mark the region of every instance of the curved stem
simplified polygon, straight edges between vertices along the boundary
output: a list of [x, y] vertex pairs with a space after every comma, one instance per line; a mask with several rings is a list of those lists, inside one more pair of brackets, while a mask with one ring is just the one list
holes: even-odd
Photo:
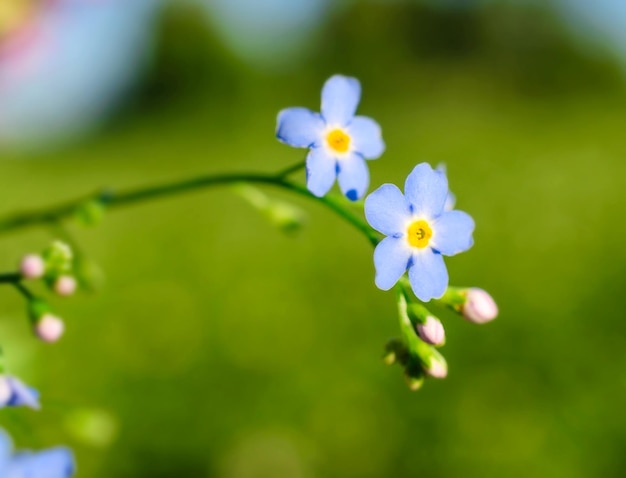
[[16, 282], [12, 282], [12, 284], [28, 302], [32, 301], [35, 297], [26, 286], [24, 286], [21, 282], [17, 281]]
[[305, 161], [301, 161], [289, 167], [288, 167], [276, 174], [277, 177], [283, 178], [287, 176], [304, 168], [306, 164], [306, 162]]
[[34, 299], [34, 296], [26, 286], [21, 282], [23, 279], [22, 275], [18, 272], [10, 272], [6, 273], [0, 273], [0, 284], [9, 284], [13, 286], [21, 295], [25, 297], [28, 302]]
[[283, 188], [323, 204], [354, 226], [365, 235], [372, 245], [376, 245], [379, 240], [377, 234], [361, 219], [343, 206], [341, 202], [329, 196], [318, 197], [309, 192], [303, 185], [287, 180], [285, 176], [303, 167], [305, 163], [298, 164], [274, 174], [250, 173], [238, 173], [209, 175], [141, 188], [118, 192], [107, 190], [63, 204], [39, 210], [31, 211], [18, 214], [0, 219], [0, 233], [41, 224], [56, 223], [73, 215], [82, 204], [89, 201], [96, 201], [109, 208], [126, 206], [157, 198], [167, 197], [210, 187], [244, 182], [269, 185]]
[[0, 273], [0, 283], [16, 283], [21, 282], [22, 278], [20, 274], [16, 272], [13, 272], [9, 273]]

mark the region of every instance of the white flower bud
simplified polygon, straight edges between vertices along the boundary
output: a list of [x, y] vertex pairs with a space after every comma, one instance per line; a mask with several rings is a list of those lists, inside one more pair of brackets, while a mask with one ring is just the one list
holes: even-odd
[[468, 320], [474, 323], [480, 324], [488, 322], [496, 318], [498, 314], [498, 308], [492, 297], [484, 290], [477, 288], [469, 288], [466, 292], [466, 300], [461, 309], [463, 316]]
[[46, 313], [39, 319], [35, 325], [35, 333], [39, 339], [45, 342], [52, 343], [58, 341], [64, 333], [64, 324], [61, 319], [49, 313]]
[[24, 279], [39, 279], [44, 276], [45, 270], [45, 263], [42, 257], [36, 254], [27, 254], [21, 261], [19, 269], [20, 269], [20, 272]]
[[69, 296], [73, 294], [76, 290], [77, 286], [77, 282], [75, 278], [71, 276], [67, 275], [63, 275], [58, 277], [54, 283], [53, 288], [55, 293], [61, 296]]
[[432, 316], [427, 316], [425, 323], [417, 325], [417, 331], [421, 339], [425, 342], [432, 345], [439, 346], [443, 345], [445, 342], [445, 331], [443, 325], [439, 320]]

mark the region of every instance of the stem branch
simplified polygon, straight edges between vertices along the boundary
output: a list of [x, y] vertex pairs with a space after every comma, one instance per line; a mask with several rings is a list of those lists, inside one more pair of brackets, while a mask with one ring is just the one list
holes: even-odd
[[330, 196], [318, 197], [309, 192], [304, 186], [286, 179], [285, 176], [302, 168], [305, 163], [299, 163], [274, 174], [248, 173], [214, 174], [124, 191], [105, 190], [95, 194], [52, 207], [17, 214], [0, 219], [0, 232], [5, 232], [42, 224], [54, 224], [73, 215], [79, 206], [88, 201], [97, 201], [109, 208], [121, 207], [163, 197], [168, 197], [211, 187], [245, 182], [280, 187], [323, 204], [336, 213], [363, 233], [374, 247], [380, 240], [377, 235], [363, 220], [347, 209], [336, 199]]

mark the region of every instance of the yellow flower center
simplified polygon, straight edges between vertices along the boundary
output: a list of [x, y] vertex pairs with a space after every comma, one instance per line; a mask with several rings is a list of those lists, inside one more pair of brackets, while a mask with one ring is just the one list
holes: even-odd
[[326, 139], [330, 148], [339, 153], [344, 153], [348, 151], [350, 144], [351, 137], [342, 130], [340, 129], [334, 129], [327, 134]]
[[432, 236], [432, 230], [429, 225], [425, 220], [417, 220], [410, 224], [407, 230], [408, 237], [408, 241], [411, 246], [419, 248], [423, 248], [427, 247], [430, 240]]

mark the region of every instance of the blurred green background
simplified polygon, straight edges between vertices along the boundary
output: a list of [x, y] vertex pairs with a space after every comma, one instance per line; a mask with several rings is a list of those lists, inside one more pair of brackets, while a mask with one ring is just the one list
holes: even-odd
[[[419, 2], [353, 2], [338, 9], [317, 27], [298, 60], [279, 68], [259, 68], [234, 56], [192, 6], [169, 7], [160, 16], [153, 64], [126, 105], [95, 134], [77, 143], [32, 154], [2, 152], [2, 213], [60, 202], [106, 186], [123, 188], [220, 171], [276, 171], [302, 158], [304, 153], [277, 143], [273, 135], [277, 110], [297, 105], [318, 109], [321, 84], [333, 72], [358, 76], [365, 92], [358, 112], [379, 120], [388, 148], [383, 158], [370, 164], [372, 188], [387, 181], [400, 184], [418, 161], [445, 162], [458, 207], [472, 214], [477, 224], [474, 249], [447, 261], [452, 284], [485, 287], [499, 303], [500, 318], [484, 326], [473, 325], [446, 311], [438, 311], [447, 328], [448, 379], [428, 381], [419, 393], [408, 392], [399, 369], [381, 364], [382, 345], [398, 331], [393, 294], [375, 289], [371, 247], [355, 230], [318, 205], [268, 188], [267, 194], [294, 202], [308, 211], [307, 227], [287, 237], [227, 187], [114, 211], [95, 229], [68, 225], [88, 256], [102, 268], [107, 279], [99, 292], [54, 303], [67, 323], [66, 337], [53, 347], [32, 340], [25, 320], [23, 300], [7, 287], [1, 289], [0, 334], [10, 370], [41, 390], [43, 411], [6, 410], [0, 419], [21, 447], [37, 448], [66, 442], [76, 450], [81, 477], [141, 477], [300, 478], [323, 477], [621, 477], [626, 476], [626, 368], [623, 290], [626, 285], [625, 102], [624, 71], [609, 49], [584, 47], [556, 17], [545, 10], [508, 5], [474, 9], [441, 9]], [[0, 267], [9, 271], [23, 253], [42, 249], [55, 234], [42, 227], [0, 237]]]

